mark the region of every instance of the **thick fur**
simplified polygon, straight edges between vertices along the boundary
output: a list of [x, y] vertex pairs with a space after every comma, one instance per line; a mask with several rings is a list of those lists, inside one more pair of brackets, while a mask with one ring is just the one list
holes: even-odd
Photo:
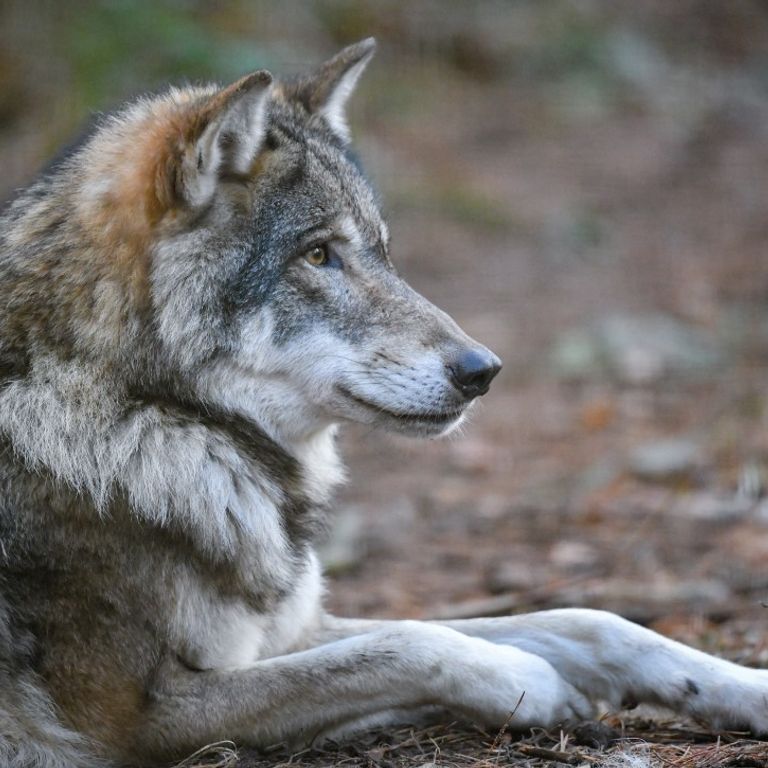
[[[373, 51], [372, 40], [347, 48], [306, 78], [274, 83], [266, 72], [257, 72], [228, 87], [187, 88], [137, 102], [104, 122], [87, 142], [14, 199], [0, 222], [0, 765], [44, 768], [171, 760], [219, 738], [265, 747], [282, 740], [297, 743], [439, 708], [502, 725], [513, 708], [518, 726], [547, 725], [591, 714], [594, 701], [646, 700], [674, 707], [712, 723], [768, 732], [768, 674], [708, 657], [606, 613], [565, 611], [446, 625], [412, 622], [381, 623], [334, 619], [322, 610], [322, 582], [313, 547], [334, 487], [343, 477], [333, 441], [338, 423], [357, 421], [414, 435], [439, 435], [453, 428], [499, 367], [497, 359], [399, 279], [389, 260], [389, 237], [374, 196], [349, 148], [344, 104]], [[470, 384], [456, 373], [468, 358], [482, 371]]]

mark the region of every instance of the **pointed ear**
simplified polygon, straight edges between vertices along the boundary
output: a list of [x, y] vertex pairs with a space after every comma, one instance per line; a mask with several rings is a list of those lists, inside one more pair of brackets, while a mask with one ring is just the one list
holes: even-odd
[[350, 140], [350, 136], [346, 118], [346, 105], [360, 76], [363, 72], [374, 54], [376, 46], [375, 38], [368, 38], [341, 50], [336, 56], [323, 64], [310, 76], [300, 82], [297, 96], [311, 114], [321, 116], [331, 129], [346, 143]]
[[177, 166], [173, 175], [174, 194], [193, 209], [204, 205], [212, 198], [218, 181], [225, 176], [243, 176], [247, 173], [265, 138], [265, 108], [272, 77], [267, 71], [257, 71], [219, 91], [195, 111], [182, 155], [176, 158]]

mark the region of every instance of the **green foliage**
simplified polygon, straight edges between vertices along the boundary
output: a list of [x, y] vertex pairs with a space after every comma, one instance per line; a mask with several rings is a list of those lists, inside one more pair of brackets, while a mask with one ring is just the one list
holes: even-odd
[[180, 1], [157, 3], [139, 0], [105, 0], [101, 2], [81, 6], [76, 13], [68, 14], [62, 21], [63, 54], [71, 65], [73, 98], [81, 107], [96, 108], [118, 101], [126, 95], [173, 80], [209, 80], [213, 78], [232, 79], [248, 71], [268, 65], [269, 61], [263, 50], [251, 41], [225, 38], [193, 4]]

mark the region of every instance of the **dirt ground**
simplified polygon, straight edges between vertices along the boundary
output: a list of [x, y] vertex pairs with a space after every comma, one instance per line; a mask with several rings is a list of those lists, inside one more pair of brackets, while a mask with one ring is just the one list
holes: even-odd
[[[572, 605], [607, 608], [685, 642], [751, 666], [768, 667], [768, 499], [768, 257], [768, 14], [761, 2], [649, 2], [455, 3], [449, 15], [437, 3], [321, 3], [324, 47], [373, 32], [381, 42], [381, 56], [363, 83], [352, 115], [360, 152], [383, 194], [394, 234], [394, 259], [409, 280], [503, 358], [506, 366], [461, 432], [442, 441], [415, 442], [350, 428], [341, 440], [351, 475], [333, 523], [335, 546], [326, 546], [330, 608], [343, 615], [390, 617], [476, 616]], [[735, 734], [709, 734], [693, 724], [650, 720], [610, 711], [596, 733], [486, 734], [463, 724], [420, 732], [373, 733], [346, 747], [243, 756], [240, 766], [600, 765], [629, 768], [644, 764], [687, 767], [768, 765], [768, 746]], [[30, 128], [43, 106], [26, 112], [0, 145], [15, 185], [23, 179], [17, 159], [22, 145], [41, 156], [51, 137]], [[189, 763], [234, 765], [226, 744]], [[299, 13], [293, 21], [313, 33], [315, 21]]]

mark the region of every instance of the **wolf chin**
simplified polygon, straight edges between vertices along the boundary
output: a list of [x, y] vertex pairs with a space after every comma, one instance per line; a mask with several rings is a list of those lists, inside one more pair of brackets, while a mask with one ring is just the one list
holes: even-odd
[[260, 70], [231, 85], [177, 89], [135, 102], [102, 122], [87, 141], [15, 198], [0, 218], [0, 762], [1, 766], [45, 768], [168, 761], [221, 738], [261, 747], [353, 732], [369, 724], [416, 719], [437, 710], [496, 725], [543, 726], [591, 716], [595, 702], [647, 701], [672, 707], [711, 724], [768, 732], [768, 673], [717, 660], [604, 612], [563, 610], [506, 618], [438, 623], [338, 619], [325, 613], [314, 543], [342, 470], [333, 444], [337, 425], [351, 420], [417, 436], [438, 436], [454, 428], [501, 367], [499, 359], [403, 282], [390, 262], [389, 234], [369, 185], [350, 149], [345, 104], [374, 50], [372, 39], [346, 48], [310, 75], [277, 82]]

